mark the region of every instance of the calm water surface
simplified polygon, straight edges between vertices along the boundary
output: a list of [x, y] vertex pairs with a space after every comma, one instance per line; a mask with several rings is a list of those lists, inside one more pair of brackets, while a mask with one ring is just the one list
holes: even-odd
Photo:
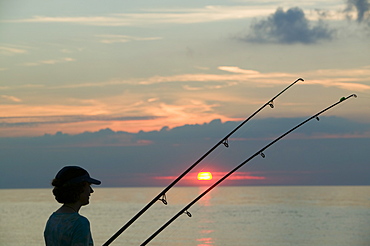
[[[192, 213], [191, 219], [185, 215], [180, 217], [152, 241], [149, 245], [194, 246], [224, 246], [228, 245], [263, 246], [365, 246], [370, 246], [370, 186], [292, 187], [278, 187], [219, 187], [203, 198], [188, 211]], [[43, 229], [48, 216], [59, 207], [52, 195], [50, 189], [30, 189], [16, 190], [0, 190], [0, 246], [43, 245]], [[81, 209], [80, 213], [90, 219], [95, 245], [101, 245], [148, 202], [163, 189], [161, 188], [96, 188], [91, 198], [91, 204]], [[157, 229], [200, 193], [205, 188], [191, 187], [180, 187], [171, 189], [167, 196], [169, 205], [165, 206], [160, 202], [156, 204], [115, 241], [110, 245], [139, 245]]]

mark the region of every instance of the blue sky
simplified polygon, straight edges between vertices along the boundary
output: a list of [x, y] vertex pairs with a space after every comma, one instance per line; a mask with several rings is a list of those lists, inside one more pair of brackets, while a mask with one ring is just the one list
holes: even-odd
[[[327, 122], [315, 123], [315, 134], [311, 135], [306, 132], [285, 143], [295, 148], [295, 152], [272, 158], [278, 159], [282, 169], [275, 172], [264, 173], [270, 169], [253, 165], [253, 171], [266, 179], [242, 181], [260, 184], [284, 184], [281, 177], [299, 176], [298, 172], [308, 175], [292, 184], [325, 184], [329, 176], [309, 174], [319, 171], [309, 165], [297, 165], [292, 173], [283, 164], [319, 162], [323, 164], [335, 162], [343, 171], [336, 180], [332, 172], [329, 184], [369, 184], [360, 177], [369, 170], [365, 166], [369, 156], [363, 148], [369, 146], [370, 79], [370, 13], [369, 0], [326, 1], [133, 1], [88, 1], [29, 1], [9, 1], [1, 3], [0, 32], [0, 141], [3, 146], [1, 174], [12, 179], [1, 178], [0, 187], [43, 187], [61, 166], [71, 164], [85, 166], [93, 173], [101, 174], [107, 186], [132, 185], [162, 185], [169, 180], [158, 178], [176, 176], [217, 141], [231, 125], [249, 115], [286, 86], [300, 77], [306, 79], [292, 88], [277, 101], [275, 109], [262, 111], [254, 120], [266, 124], [273, 121], [272, 128], [282, 129], [315, 113], [345, 96], [356, 93], [359, 98], [344, 103], [325, 114]], [[243, 146], [251, 147], [251, 153], [256, 149], [250, 141], [260, 141], [278, 136], [281, 131], [265, 137], [263, 130], [254, 128], [259, 134], [235, 143], [231, 155], [208, 164], [208, 168], [220, 173], [225, 172], [244, 158]], [[350, 179], [342, 177], [349, 169], [353, 172]], [[118, 178], [128, 176], [137, 178], [128, 182]], [[308, 149], [316, 159], [302, 154]], [[348, 167], [349, 157], [354, 162], [355, 168]], [[37, 180], [28, 179], [27, 171], [31, 176], [40, 176]], [[165, 138], [167, 150], [159, 146]], [[199, 136], [198, 129], [210, 134]], [[345, 156], [333, 158], [336, 151]], [[215, 132], [213, 120], [219, 120]], [[239, 173], [247, 177], [250, 173]]]

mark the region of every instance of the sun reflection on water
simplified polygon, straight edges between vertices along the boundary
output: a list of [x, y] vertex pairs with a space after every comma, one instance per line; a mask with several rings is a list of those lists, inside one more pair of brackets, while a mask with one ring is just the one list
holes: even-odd
[[[205, 208], [201, 214], [201, 216], [198, 227], [199, 227], [199, 235], [197, 239], [195, 240], [198, 242], [197, 246], [207, 246], [214, 245], [214, 239], [212, 235], [214, 231], [212, 227], [214, 222], [213, 218], [212, 220], [212, 215], [210, 210], [207, 208], [211, 207], [212, 205], [211, 201], [212, 197], [211, 193], [207, 193], [203, 198], [199, 200], [199, 204], [204, 207], [209, 207]], [[199, 187], [199, 195], [205, 191], [208, 187]]]
[[210, 236], [209, 238], [201, 238], [196, 240], [199, 242], [201, 243], [196, 246], [208, 246], [213, 244], [213, 240]]

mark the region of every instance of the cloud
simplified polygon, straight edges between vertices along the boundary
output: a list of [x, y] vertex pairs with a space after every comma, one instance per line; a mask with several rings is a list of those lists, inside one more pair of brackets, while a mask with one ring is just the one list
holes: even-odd
[[[112, 80], [103, 82], [99, 82], [75, 84], [66, 84], [51, 87], [55, 89], [71, 88], [69, 89], [88, 87], [97, 87], [114, 86], [126, 84], [133, 85], [149, 85], [165, 83], [178, 83], [197, 82], [204, 87], [193, 88], [187, 85], [183, 87], [191, 90], [210, 89], [211, 87], [216, 88], [222, 88], [236, 85], [236, 81], [247, 81], [251, 82], [251, 79], [263, 79], [270, 78], [266, 83], [275, 84], [281, 84], [287, 82], [275, 82], [278, 80], [271, 80], [271, 78], [280, 79], [294, 79], [297, 75], [285, 73], [262, 73], [252, 70], [239, 69], [237, 72], [237, 67], [225, 66], [221, 66], [217, 68], [220, 70], [231, 72], [236, 74], [220, 74], [204, 73], [184, 74], [169, 76], [154, 76], [146, 78], [142, 78], [121, 80]], [[218, 84], [210, 87], [208, 85], [216, 82], [219, 83], [223, 83], [222, 85]]]
[[156, 76], [145, 79], [139, 82], [140, 84], [145, 85], [162, 83], [177, 82], [201, 82], [205, 83], [216, 82], [223, 82], [227, 83], [232, 82], [231, 85], [235, 85], [233, 82], [240, 81], [251, 81], [251, 79], [266, 78], [290, 78], [295, 76], [287, 73], [261, 73], [257, 71], [252, 70], [238, 69], [237, 67], [229, 66], [221, 66], [217, 68], [220, 70], [231, 72], [235, 74], [215, 74], [207, 73], [209, 74], [204, 73], [192, 74], [184, 74], [172, 76]]
[[22, 102], [22, 100], [16, 97], [7, 95], [1, 95], [1, 98], [6, 99], [4, 100], [9, 101], [19, 103], [17, 102]]
[[185, 24], [211, 22], [255, 17], [267, 14], [273, 8], [269, 6], [264, 6], [264, 8], [247, 6], [206, 6], [204, 8], [156, 9], [147, 10], [137, 13], [129, 13], [113, 14], [105, 16], [82, 16], [70, 17], [60, 16], [56, 17], [48, 16], [34, 16], [31, 18], [26, 19], [6, 20], [2, 22], [21, 23], [64, 23], [84, 25], [105, 26], [137, 26], [157, 24]]
[[26, 66], [32, 66], [49, 65], [54, 65], [60, 63], [72, 62], [76, 60], [74, 58], [66, 57], [64, 58], [58, 59], [44, 60], [37, 62], [32, 62], [24, 63], [21, 65]]
[[330, 79], [320, 78], [322, 79], [312, 79], [306, 82], [306, 84], [313, 84], [320, 85], [324, 87], [332, 87], [339, 88], [344, 90], [351, 91], [361, 92], [370, 90], [370, 85], [363, 84], [354, 82], [349, 79], [336, 78]]
[[345, 90], [354, 91], [361, 91], [370, 90], [370, 86], [368, 85], [361, 84], [357, 83], [347, 83], [335, 82], [333, 83], [326, 83], [330, 86], [337, 87]]
[[299, 43], [306, 44], [314, 44], [320, 41], [330, 40], [333, 39], [335, 31], [327, 27], [327, 25], [320, 21], [314, 26], [312, 28], [310, 23], [302, 9], [295, 7], [285, 11], [281, 8], [278, 8], [274, 14], [270, 15], [267, 19], [258, 21], [254, 23], [250, 26], [250, 33], [248, 33], [246, 37], [242, 37], [241, 39], [248, 42], [261, 43], [268, 43], [291, 44]]
[[[333, 69], [311, 71], [300, 74], [304, 77], [310, 77], [310, 79], [305, 81], [305, 84], [316, 84], [321, 85], [325, 87], [334, 87], [339, 88], [350, 91], [363, 91], [370, 90], [370, 85], [365, 83], [370, 79], [370, 71], [367, 66], [359, 69], [343, 69], [339, 70]], [[244, 69], [238, 67], [232, 66], [219, 66], [218, 69], [229, 72], [239, 74], [238, 78], [235, 76], [231, 76], [233, 79], [241, 81], [258, 81], [258, 85], [265, 84], [279, 84], [280, 82], [273, 80], [265, 80], [271, 78], [290, 78], [292, 79], [297, 78], [294, 74], [274, 73], [261, 73], [257, 71]]]
[[370, 90], [369, 78], [370, 80], [370, 71], [368, 66], [359, 68], [355, 69], [331, 69], [311, 71], [306, 73], [302, 74], [303, 77], [310, 77], [310, 79], [305, 81], [305, 83], [310, 84], [317, 84], [326, 87], [334, 87], [349, 91], [364, 92]]
[[11, 56], [12, 55], [24, 54], [28, 52], [27, 50], [16, 47], [2, 46], [0, 46], [0, 54], [5, 55]]
[[246, 74], [255, 77], [260, 77], [261, 75], [261, 73], [257, 71], [253, 70], [249, 70], [238, 68], [240, 67], [230, 66], [219, 66], [218, 69], [220, 70], [227, 71], [233, 73]]
[[[125, 117], [120, 116], [88, 115], [52, 115], [50, 116], [22, 116], [4, 117], [0, 117], [0, 127], [4, 127], [25, 126], [23, 127], [37, 126], [53, 124], [65, 124], [70, 123], [91, 122], [102, 122], [117, 121], [121, 122], [130, 121], [134, 121], [151, 120], [159, 117], [151, 116], [147, 116]], [[10, 97], [14, 100], [18, 99], [16, 98]]]
[[370, 21], [370, 4], [368, 0], [347, 0], [347, 6], [345, 10], [345, 12], [349, 13], [353, 11], [354, 8], [356, 10], [357, 16], [356, 20], [360, 23], [367, 21]]
[[310, 77], [304, 84], [318, 84], [327, 87], [335, 87], [347, 90], [361, 91], [370, 90], [370, 85], [365, 84], [370, 80], [370, 71], [368, 67], [353, 69], [343, 69], [339, 70], [333, 69], [310, 71], [303, 73], [299, 75], [287, 73], [262, 73], [255, 70], [245, 69], [235, 66], [218, 66], [219, 70], [228, 72], [232, 74], [213, 74], [209, 73], [187, 74], [183, 74], [171, 76], [155, 76], [141, 79], [119, 80], [114, 80], [103, 82], [76, 84], [67, 84], [53, 87], [53, 89], [71, 89], [87, 87], [96, 87], [115, 86], [124, 84], [139, 85], [148, 85], [164, 83], [186, 83], [190, 82], [199, 84], [191, 86], [187, 84], [183, 85], [184, 90], [195, 91], [224, 88], [226, 87], [237, 86], [238, 82], [249, 83], [255, 86], [267, 86], [285, 84], [290, 80], [293, 81], [299, 77]]
[[[131, 133], [106, 129], [72, 135], [61, 132], [34, 137], [0, 137], [0, 146], [2, 150], [2, 160], [0, 164], [0, 188], [11, 187], [33, 187], [40, 183], [43, 188], [50, 184], [50, 179], [61, 166], [68, 164], [84, 166], [92, 172], [98, 172], [105, 186], [164, 185], [177, 176], [236, 126], [240, 122], [223, 122], [215, 120], [204, 124], [185, 125], [171, 129], [166, 127], [158, 131]], [[314, 120], [294, 132], [265, 151], [266, 158], [256, 157], [244, 168], [228, 179], [233, 184], [279, 184], [345, 184], [369, 184], [368, 152], [370, 125], [336, 117], [322, 117], [318, 121]], [[195, 175], [198, 171], [211, 171], [214, 175], [215, 180], [230, 170], [287, 130], [303, 120], [302, 118], [268, 118], [266, 119], [254, 119], [229, 139], [230, 148], [219, 147], [200, 165], [192, 171], [191, 175]], [[26, 176], [18, 168], [30, 167]], [[348, 179], [348, 169], [355, 175]], [[294, 183], [289, 182], [296, 178]]]
[[32, 89], [45, 87], [44, 85], [40, 84], [23, 84], [19, 85], [5, 86], [0, 86], [0, 90], [9, 90], [26, 89]]
[[[215, 118], [224, 121], [236, 120], [242, 117], [240, 109], [247, 110], [255, 110], [256, 105], [264, 104], [267, 95], [274, 95], [279, 89], [283, 88], [300, 77], [306, 80], [298, 88], [307, 88], [302, 92], [302, 96], [294, 94], [283, 103], [284, 111], [284, 116], [301, 116], [310, 111], [314, 104], [322, 102], [313, 100], [309, 92], [317, 89], [336, 100], [348, 93], [357, 93], [362, 100], [366, 99], [358, 92], [368, 93], [370, 89], [370, 72], [369, 67], [362, 67], [354, 69], [329, 69], [309, 71], [300, 74], [286, 73], [266, 73], [246, 68], [225, 65], [218, 67], [219, 72], [204, 74], [182, 74], [174, 76], [157, 76], [139, 79], [120, 80], [92, 83], [73, 84], [58, 86], [47, 84], [32, 88], [27, 85], [17, 85], [0, 88], [3, 95], [15, 95], [20, 98], [27, 98], [27, 103], [9, 103], [0, 105], [1, 119], [0, 135], [6, 136], [37, 135], [59, 131], [76, 134], [87, 130], [94, 131], [104, 128], [132, 132], [160, 129], [165, 125], [172, 128], [187, 123], [192, 124], [208, 122]], [[105, 90], [114, 91], [113, 95], [103, 93], [97, 99], [85, 99], [82, 95], [86, 92], [85, 87], [93, 87], [100, 86]], [[246, 96], [245, 92], [252, 90], [258, 91], [258, 95]], [[30, 96], [29, 90], [37, 92], [39, 96]], [[364, 103], [359, 105], [358, 109], [365, 107]], [[353, 110], [349, 110], [345, 114], [352, 114]], [[23, 89], [18, 92], [14, 94], [15, 89]], [[314, 97], [321, 97], [315, 91]], [[125, 88], [124, 93], [120, 88]], [[123, 120], [122, 116], [128, 116]]]
[[98, 38], [100, 38], [100, 42], [105, 44], [122, 43], [130, 42], [135, 41], [146, 41], [159, 40], [163, 38], [159, 37], [139, 37], [123, 35], [97, 35]]
[[[134, 144], [141, 143], [149, 143], [163, 145], [169, 144], [174, 145], [180, 144], [189, 146], [198, 143], [212, 141], [218, 141], [231, 130], [237, 127], [240, 123], [239, 121], [232, 121], [222, 122], [218, 118], [207, 123], [199, 124], [188, 124], [172, 128], [164, 127], [160, 130], [148, 131], [142, 131], [135, 133], [131, 133], [124, 131], [114, 131], [109, 128], [91, 132], [86, 131], [82, 133], [74, 134], [68, 134], [60, 132], [53, 134], [46, 134], [42, 136], [26, 137], [0, 137], [0, 143], [5, 145], [9, 141], [20, 144], [29, 144], [29, 141], [35, 141], [43, 145], [54, 146], [72, 146], [78, 142], [84, 146], [90, 142], [90, 146], [110, 146], [114, 143], [109, 140], [120, 138], [131, 139]], [[357, 138], [370, 138], [370, 125], [339, 117], [331, 116], [320, 116], [320, 121], [313, 120], [309, 123], [290, 134], [286, 139], [299, 139], [297, 140], [310, 139]], [[244, 141], [262, 141], [274, 139], [290, 128], [306, 119], [298, 116], [298, 118], [274, 118], [254, 119], [248, 123], [247, 131], [240, 131], [229, 138], [229, 142], [230, 146], [237, 145], [237, 142]], [[120, 117], [112, 118], [77, 116], [55, 116], [53, 117], [36, 117], [28, 119], [42, 124], [45, 123], [52, 123], [60, 119], [66, 122], [75, 121], [96, 120], [107, 121], [118, 120], [122, 121], [139, 120], [148, 120], [148, 117]], [[17, 117], [12, 117], [13, 120], [17, 120]], [[0, 120], [5, 120], [3, 116]], [[102, 141], [94, 141], [98, 139]]]

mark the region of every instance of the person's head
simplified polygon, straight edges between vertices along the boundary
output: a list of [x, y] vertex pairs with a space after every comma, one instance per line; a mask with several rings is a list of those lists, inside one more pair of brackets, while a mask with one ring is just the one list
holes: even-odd
[[[96, 184], [98, 185], [102, 183], [98, 180], [91, 178], [88, 172], [84, 169], [80, 167], [76, 166], [65, 166], [58, 172], [52, 182], [53, 187], [54, 185], [53, 193], [56, 200], [60, 203], [74, 203], [79, 201], [81, 194], [85, 194], [88, 193], [88, 195], [94, 191], [90, 188], [90, 184]], [[84, 205], [88, 204], [88, 199], [86, 203], [81, 205]]]

